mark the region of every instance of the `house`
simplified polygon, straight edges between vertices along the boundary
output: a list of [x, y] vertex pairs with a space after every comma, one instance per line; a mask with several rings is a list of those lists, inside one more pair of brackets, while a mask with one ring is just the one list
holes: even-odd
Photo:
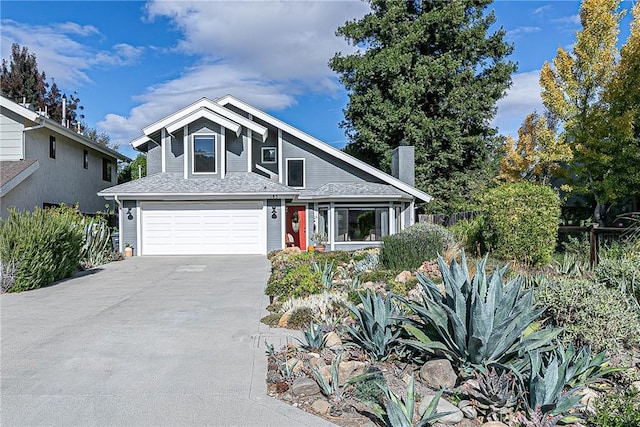
[[42, 208], [61, 204], [72, 205], [77, 204], [82, 212], [93, 213], [100, 210], [105, 210], [105, 200], [97, 195], [98, 191], [117, 183], [117, 160], [130, 161], [127, 157], [92, 140], [50, 119], [42, 112], [38, 112], [0, 96], [0, 209], [2, 219], [7, 217], [9, 208], [14, 207], [20, 210], [31, 210], [37, 206]]
[[395, 233], [414, 223], [415, 202], [428, 202], [432, 197], [413, 187], [413, 147], [401, 147], [394, 151], [393, 176], [382, 172], [232, 96], [228, 95], [215, 100], [204, 98], [144, 128], [142, 135], [131, 142], [133, 148], [147, 154], [147, 177], [102, 190], [99, 195], [116, 202], [120, 208], [120, 242], [133, 245], [136, 255], [215, 254], [262, 254], [285, 247], [289, 240], [304, 251], [322, 233], [330, 250], [352, 249], [379, 245], [383, 236]]

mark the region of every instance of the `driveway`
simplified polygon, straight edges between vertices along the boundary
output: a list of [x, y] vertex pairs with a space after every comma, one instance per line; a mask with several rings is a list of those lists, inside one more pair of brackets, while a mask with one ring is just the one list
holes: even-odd
[[285, 426], [331, 425], [322, 420], [266, 396], [264, 339], [279, 346], [292, 338], [259, 324], [266, 302], [263, 292], [269, 272], [269, 263], [264, 256], [216, 256], [212, 257], [137, 257], [109, 264], [93, 271], [46, 288], [1, 296], [1, 425], [112, 426], [194, 426], [198, 425]]

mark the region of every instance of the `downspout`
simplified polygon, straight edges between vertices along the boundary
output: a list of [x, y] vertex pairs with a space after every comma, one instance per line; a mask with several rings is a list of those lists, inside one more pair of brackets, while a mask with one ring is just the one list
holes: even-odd
[[114, 200], [118, 206], [118, 231], [119, 235], [118, 244], [118, 252], [123, 253], [123, 241], [122, 230], [123, 226], [122, 221], [122, 204], [120, 200], [118, 198], [118, 194], [114, 195]]
[[40, 118], [40, 124], [29, 127], [24, 128], [22, 134], [22, 155], [21, 159], [24, 160], [26, 156], [26, 147], [25, 132], [42, 128], [45, 126], [45, 122], [44, 118]]

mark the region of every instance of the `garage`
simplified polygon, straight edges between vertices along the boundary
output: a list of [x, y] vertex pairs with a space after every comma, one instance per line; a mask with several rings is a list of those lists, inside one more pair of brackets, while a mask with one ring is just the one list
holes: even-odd
[[141, 202], [141, 223], [142, 255], [203, 255], [226, 254], [266, 254], [266, 214], [263, 209], [263, 202], [248, 202]]

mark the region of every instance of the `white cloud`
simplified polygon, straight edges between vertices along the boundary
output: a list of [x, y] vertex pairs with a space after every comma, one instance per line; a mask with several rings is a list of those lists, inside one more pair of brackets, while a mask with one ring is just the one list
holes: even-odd
[[542, 16], [552, 8], [552, 6], [550, 5], [544, 5], [533, 10], [532, 12], [534, 15], [538, 15]]
[[285, 1], [221, 2], [151, 0], [146, 5], [147, 16], [142, 19], [149, 21], [167, 18], [181, 34], [173, 50], [197, 57], [196, 63], [179, 77], [148, 88], [146, 92], [133, 98], [140, 103], [126, 115], [111, 114], [98, 124], [99, 128], [108, 132], [115, 141], [126, 143], [139, 136], [141, 128], [204, 96], [214, 98], [230, 93], [262, 109], [281, 109], [294, 105], [296, 96], [313, 92], [335, 96], [339, 89], [335, 76], [326, 63], [336, 52], [351, 53], [356, 49], [334, 34], [336, 29], [348, 20], [362, 17], [369, 9], [365, 3], [358, 1]]
[[513, 83], [506, 96], [497, 103], [498, 112], [493, 122], [500, 134], [516, 136], [517, 130], [527, 115], [534, 111], [543, 112], [543, 106], [540, 94], [541, 89], [539, 83], [540, 69], [527, 72], [519, 73], [513, 75]]
[[70, 22], [52, 24], [48, 26], [23, 24], [12, 20], [2, 20], [1, 44], [1, 53], [3, 58], [9, 58], [12, 44], [17, 43], [36, 55], [39, 69], [46, 72], [49, 82], [53, 78], [59, 87], [72, 89], [91, 82], [88, 71], [97, 66], [118, 66], [134, 62], [142, 53], [144, 48], [121, 44], [115, 45], [110, 51], [98, 50], [82, 42], [81, 38], [100, 34], [97, 28], [89, 25], [84, 26]]
[[581, 19], [579, 14], [575, 14], [575, 15], [568, 16], [552, 19], [551, 22], [567, 26], [577, 26], [581, 25]]
[[520, 26], [522, 27], [518, 27], [513, 30], [507, 31], [506, 36], [512, 38], [516, 38], [521, 35], [524, 34], [528, 34], [535, 33], [541, 31], [541, 27], [531, 26]]

